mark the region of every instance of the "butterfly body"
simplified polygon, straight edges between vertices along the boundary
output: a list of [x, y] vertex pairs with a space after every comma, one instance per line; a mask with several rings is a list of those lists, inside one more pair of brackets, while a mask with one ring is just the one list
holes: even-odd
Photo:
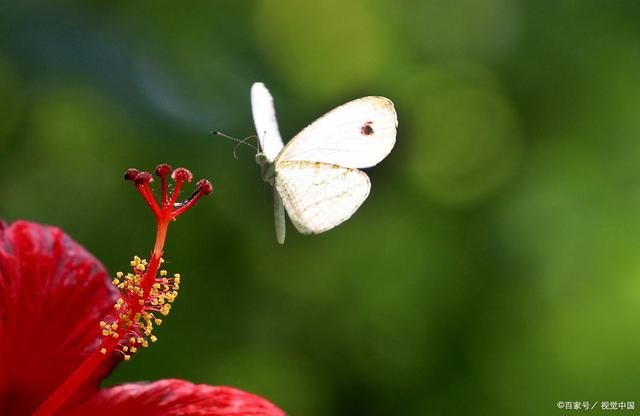
[[354, 100], [331, 111], [304, 129], [284, 146], [280, 136], [271, 95], [262, 83], [254, 83], [251, 93], [253, 117], [259, 140], [260, 150], [256, 157], [256, 161], [260, 167], [262, 179], [274, 187], [274, 207], [277, 241], [282, 244], [285, 238], [285, 209], [297, 230], [304, 234], [318, 234], [337, 226], [352, 216], [369, 194], [371, 184], [367, 175], [358, 169], [373, 166], [385, 158], [395, 144], [397, 118], [393, 103], [384, 97], [366, 97]]

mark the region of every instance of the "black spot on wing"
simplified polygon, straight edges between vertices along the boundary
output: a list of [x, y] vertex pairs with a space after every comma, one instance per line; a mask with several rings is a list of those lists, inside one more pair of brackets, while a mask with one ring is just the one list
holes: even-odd
[[373, 121], [368, 121], [361, 127], [360, 132], [362, 135], [369, 136], [374, 134], [374, 130], [371, 126], [373, 123]]

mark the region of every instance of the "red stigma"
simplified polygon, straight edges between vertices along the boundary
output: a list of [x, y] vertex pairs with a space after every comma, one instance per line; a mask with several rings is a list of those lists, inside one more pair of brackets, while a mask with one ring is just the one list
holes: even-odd
[[198, 189], [205, 195], [206, 195], [210, 194], [213, 190], [213, 186], [208, 180], [204, 179], [201, 179], [197, 184]]
[[139, 172], [135, 177], [134, 181], [136, 185], [140, 185], [148, 183], [153, 182], [153, 178], [151, 174], [147, 172]]
[[173, 171], [172, 175], [172, 179], [175, 181], [180, 181], [191, 182], [193, 177], [192, 173], [188, 170], [184, 168], [178, 168]]
[[172, 170], [171, 166], [167, 164], [161, 164], [156, 167], [155, 172], [158, 177], [160, 177], [161, 183], [161, 203], [163, 206], [167, 204], [168, 200], [168, 191], [167, 176]]
[[167, 164], [161, 164], [157, 166], [155, 170], [155, 174], [160, 177], [162, 177], [168, 175], [172, 170], [171, 166]]
[[131, 168], [127, 170], [124, 175], [124, 179], [127, 180], [131, 181], [135, 180], [135, 179], [139, 173], [139, 171], [138, 170], [134, 168]]
[[153, 176], [147, 172], [140, 172], [136, 169], [128, 169], [125, 173], [125, 179], [134, 181], [136, 187], [154, 213], [158, 221], [167, 222], [173, 220], [193, 206], [201, 196], [207, 195], [212, 192], [213, 187], [209, 181], [205, 180], [200, 180], [197, 184], [196, 190], [183, 202], [178, 202], [179, 195], [183, 184], [192, 181], [193, 177], [192, 173], [188, 169], [182, 168], [176, 168], [171, 174], [171, 178], [175, 183], [173, 192], [169, 194], [169, 187], [167, 181], [167, 177], [171, 170], [171, 166], [167, 164], [161, 164], [156, 167], [155, 171], [156, 175], [160, 177], [161, 185], [161, 196], [160, 201], [157, 201], [150, 186], [153, 181]]

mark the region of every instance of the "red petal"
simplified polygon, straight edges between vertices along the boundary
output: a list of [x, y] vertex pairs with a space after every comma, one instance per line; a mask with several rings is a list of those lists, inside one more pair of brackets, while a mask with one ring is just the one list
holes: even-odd
[[231, 387], [220, 387], [205, 385], [197, 385], [181, 380], [168, 379], [150, 383], [125, 384], [101, 390], [87, 401], [64, 413], [73, 416], [89, 415], [96, 416], [129, 415], [162, 416], [189, 415], [210, 416], [284, 416], [284, 412], [265, 399]]
[[[111, 312], [116, 296], [116, 291], [102, 265], [82, 247], [57, 228], [19, 221], [8, 226], [0, 222], [0, 414], [30, 414], [91, 352], [95, 351], [100, 339], [99, 321]], [[97, 383], [112, 367], [107, 362], [85, 388], [93, 390], [97, 387]]]

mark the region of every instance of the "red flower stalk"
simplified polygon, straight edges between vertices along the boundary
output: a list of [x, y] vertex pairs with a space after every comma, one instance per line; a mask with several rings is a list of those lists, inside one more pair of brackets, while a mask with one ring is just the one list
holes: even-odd
[[264, 399], [233, 388], [196, 385], [180, 380], [166, 380], [145, 384], [127, 384], [106, 389], [98, 389], [98, 384], [118, 363], [157, 340], [153, 330], [169, 312], [179, 290], [181, 276], [161, 269], [164, 244], [169, 224], [192, 207], [203, 196], [212, 192], [212, 185], [206, 180], [198, 181], [196, 190], [185, 201], [176, 202], [183, 184], [192, 180], [192, 174], [184, 168], [175, 169], [170, 176], [176, 184], [171, 194], [167, 181], [171, 168], [167, 165], [159, 165], [155, 172], [161, 182], [161, 196], [158, 204], [149, 185], [154, 180], [150, 173], [129, 169], [124, 178], [132, 181], [155, 215], [157, 222], [156, 240], [149, 261], [136, 257], [131, 261], [131, 273], [117, 273], [112, 283], [101, 264], [59, 229], [26, 222], [17, 222], [9, 226], [0, 221], [0, 415], [31, 415], [43, 416], [58, 414], [86, 415], [128, 414], [145, 415], [246, 415], [283, 416], [283, 412]]

